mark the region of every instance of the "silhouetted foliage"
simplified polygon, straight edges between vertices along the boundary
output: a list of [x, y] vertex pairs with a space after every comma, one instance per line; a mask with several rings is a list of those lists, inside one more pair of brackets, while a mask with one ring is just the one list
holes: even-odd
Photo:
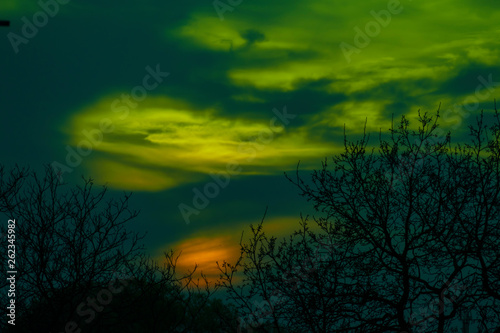
[[[192, 271], [180, 275], [176, 270], [177, 258], [173, 251], [165, 253], [164, 264], [160, 266], [144, 254], [139, 241], [143, 236], [127, 231], [126, 224], [139, 214], [128, 209], [130, 194], [125, 194], [122, 198], [105, 200], [107, 189], [95, 190], [92, 179], [84, 179], [84, 185], [72, 188], [60, 182], [49, 166], [43, 178], [25, 168], [15, 167], [9, 173], [0, 165], [0, 211], [10, 218], [16, 220], [16, 326], [8, 325], [5, 319], [1, 321], [0, 328], [2, 332], [170, 332], [220, 332], [236, 330], [236, 318], [234, 310], [213, 297], [214, 289], [210, 289], [208, 282], [201, 274], [202, 281], [194, 280], [195, 266]], [[7, 295], [8, 281], [0, 281], [1, 299]], [[6, 263], [7, 253], [1, 251], [1, 260]], [[6, 319], [6, 306], [2, 306], [1, 316]]]
[[43, 300], [33, 301], [28, 309], [17, 321], [21, 329], [11, 330], [17, 332], [63, 332], [70, 322], [74, 322], [75, 331], [100, 333], [109, 332], [131, 333], [164, 332], [236, 332], [236, 312], [220, 300], [213, 297], [214, 290], [209, 288], [206, 280], [202, 282], [205, 287], [201, 288], [200, 281], [193, 280], [193, 271], [180, 275], [175, 272], [175, 262], [179, 256], [174, 257], [174, 252], [166, 253], [166, 265], [160, 266], [146, 257], [142, 257], [140, 261], [129, 267], [128, 273], [117, 273], [108, 284], [94, 283], [87, 295], [73, 295], [71, 290], [59, 290], [52, 298], [52, 302], [65, 302], [72, 297], [78, 305], [74, 308], [66, 306], [61, 314], [50, 323], [45, 318], [47, 302]]
[[[378, 148], [369, 149], [366, 131], [360, 140], [352, 143], [346, 139], [344, 152], [322, 163], [322, 169], [313, 171], [309, 181], [300, 176], [298, 167], [295, 179], [288, 177], [300, 190], [302, 195], [312, 202], [317, 213], [312, 224], [305, 218], [301, 219], [301, 228], [287, 239], [279, 240], [264, 233], [263, 223], [251, 228], [252, 236], [247, 242], [241, 241], [242, 255], [235, 264], [224, 262], [221, 266], [221, 283], [238, 307], [240, 332], [269, 331], [272, 327], [275, 332], [452, 332], [461, 327], [461, 319], [468, 314], [476, 321], [477, 327], [491, 331], [500, 326], [500, 227], [499, 223], [500, 191], [500, 120], [495, 108], [494, 123], [488, 126], [481, 111], [475, 126], [470, 126], [470, 143], [452, 145], [450, 133], [437, 137], [439, 110], [435, 118], [419, 114], [419, 129], [412, 130], [407, 118], [403, 116], [398, 127], [390, 129], [389, 135], [380, 135]], [[238, 275], [244, 280], [239, 284]]]
[[[16, 296], [17, 314], [22, 314], [34, 299], [44, 304], [44, 317], [46, 322], [65, 320], [66, 309], [76, 306], [92, 289], [94, 284], [110, 280], [114, 272], [120, 269], [139, 255], [141, 249], [138, 245], [140, 236], [127, 231], [124, 224], [137, 216], [137, 212], [128, 209], [129, 195], [117, 200], [105, 200], [106, 188], [96, 191], [90, 178], [85, 180], [83, 185], [68, 190], [66, 185], [62, 184], [48, 166], [42, 178], [25, 168], [16, 167], [8, 174], [3, 166], [0, 170], [0, 211], [16, 221], [16, 247], [17, 291]], [[5, 317], [5, 306], [0, 313]]]

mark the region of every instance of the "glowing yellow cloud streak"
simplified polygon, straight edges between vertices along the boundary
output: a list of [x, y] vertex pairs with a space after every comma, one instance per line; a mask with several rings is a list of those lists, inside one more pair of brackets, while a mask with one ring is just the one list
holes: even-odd
[[[293, 84], [299, 80], [325, 77], [337, 80], [342, 78], [342, 82], [333, 85], [334, 90], [348, 93], [399, 78], [424, 78], [443, 80], [453, 75], [453, 70], [457, 64], [471, 61], [492, 65], [498, 63], [499, 53], [492, 50], [498, 43], [498, 31], [488, 23], [500, 19], [500, 12], [492, 10], [492, 4], [464, 3], [464, 6], [457, 6], [449, 0], [435, 3], [400, 1], [401, 12], [391, 16], [388, 24], [380, 27], [379, 32], [372, 36], [366, 47], [359, 47], [360, 52], [352, 55], [351, 63], [347, 61], [338, 45], [343, 42], [355, 45], [356, 27], [364, 30], [367, 23], [376, 21], [371, 12], [379, 13], [387, 8], [387, 1], [369, 1], [345, 3], [341, 6], [332, 1], [289, 2], [285, 9], [275, 7], [274, 3], [269, 3], [270, 8], [261, 8], [256, 4], [249, 3], [235, 8], [234, 12], [227, 12], [225, 21], [220, 21], [214, 13], [205, 11], [194, 13], [186, 24], [170, 34], [185, 39], [210, 50], [223, 52], [232, 51], [241, 59], [254, 59], [253, 63], [242, 62], [244, 66], [234, 66], [228, 71], [228, 75], [236, 85], [289, 90], [293, 89]], [[242, 36], [242, 32], [252, 28], [264, 34], [266, 39], [250, 44]]]
[[266, 121], [241, 118], [219, 117], [215, 110], [194, 110], [184, 103], [169, 98], [150, 96], [145, 103], [125, 112], [113, 112], [113, 98], [107, 98], [85, 108], [74, 116], [66, 130], [71, 137], [70, 145], [77, 147], [90, 140], [88, 135], [99, 129], [104, 120], [110, 130], [101, 132], [102, 140], [97, 140], [95, 135], [92, 150], [101, 153], [88, 156], [85, 160], [92, 175], [99, 181], [107, 182], [109, 186], [121, 188], [155, 191], [173, 187], [186, 182], [200, 181], [200, 175], [214, 173], [224, 170], [229, 162], [238, 164], [241, 168], [240, 175], [261, 174], [271, 174], [296, 164], [299, 159], [311, 157], [321, 158], [332, 151], [328, 143], [314, 143], [307, 139], [307, 131], [301, 128], [288, 131], [284, 124], [270, 113], [270, 119]]
[[[383, 102], [372, 101], [360, 102], [348, 101], [339, 104], [320, 114], [314, 116], [314, 120], [318, 121], [318, 123], [326, 127], [333, 127], [342, 128], [346, 124], [346, 134], [357, 134], [362, 133], [366, 121], [366, 130], [369, 132], [378, 132], [381, 128], [384, 133], [391, 125], [391, 121], [384, 112], [384, 106], [390, 102]], [[344, 115], [343, 117], [339, 117], [340, 113]]]

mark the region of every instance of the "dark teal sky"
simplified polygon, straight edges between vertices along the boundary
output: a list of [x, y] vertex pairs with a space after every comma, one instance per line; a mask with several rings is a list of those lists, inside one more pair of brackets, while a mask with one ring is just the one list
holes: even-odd
[[[40, 169], [43, 163], [61, 167], [64, 181], [74, 184], [82, 174], [108, 184], [114, 194], [133, 190], [133, 205], [142, 212], [130, 228], [148, 232], [147, 249], [156, 255], [171, 246], [184, 251], [186, 264], [195, 260], [208, 270], [209, 263], [238, 254], [237, 240], [245, 227], [260, 220], [267, 205], [269, 229], [279, 233], [297, 227], [300, 212], [307, 212], [309, 205], [299, 197], [297, 189], [283, 177], [283, 171], [293, 171], [299, 159], [304, 170], [319, 168], [322, 159], [342, 150], [344, 123], [350, 135], [359, 135], [367, 117], [369, 132], [389, 129], [392, 118], [407, 114], [413, 119], [418, 109], [434, 113], [441, 102], [441, 126], [461, 136], [468, 122], [483, 109], [491, 113], [500, 80], [498, 10], [493, 1], [442, 1], [435, 3], [416, 1], [266, 1], [260, 0], [223, 2], [199, 1], [167, 2], [75, 1], [60, 2], [4, 1], [0, 5], [0, 19], [10, 19], [11, 27], [1, 27], [0, 62], [1, 162], [9, 166], [18, 163]], [[206, 208], [197, 209], [192, 202], [197, 190], [204, 191], [206, 185], [215, 192]], [[221, 173], [230, 178], [228, 186], [218, 188], [211, 175]], [[35, 21], [36, 34], [27, 27]], [[238, 171], [227, 174], [228, 164]], [[44, 10], [39, 3], [52, 3]], [[78, 155], [68, 160], [68, 151]]]

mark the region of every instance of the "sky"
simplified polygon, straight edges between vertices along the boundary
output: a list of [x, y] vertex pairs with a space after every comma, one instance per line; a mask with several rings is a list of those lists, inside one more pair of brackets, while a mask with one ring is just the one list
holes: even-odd
[[189, 268], [196, 262], [205, 273], [216, 274], [213, 262], [238, 257], [241, 233], [261, 221], [267, 208], [265, 227], [269, 233], [284, 235], [299, 227], [300, 214], [313, 214], [312, 206], [284, 176], [284, 171], [293, 176], [300, 160], [300, 171], [306, 178], [312, 169], [320, 169], [322, 160], [343, 151], [344, 129], [350, 139], [362, 135], [364, 123], [369, 133], [387, 130], [403, 114], [414, 120], [419, 110], [433, 114], [440, 108], [440, 125], [459, 139], [482, 109], [491, 114], [500, 91], [500, 12], [494, 1], [446, 0], [435, 2], [411, 0], [394, 1], [258, 0], [125, 1], [28, 0], [0, 1], [0, 20], [10, 20], [10, 27], [0, 27], [0, 163], [28, 165], [39, 171], [47, 163], [67, 184], [77, 184], [83, 175], [108, 186], [113, 197], [132, 191], [132, 207], [142, 211], [129, 229], [146, 233], [147, 251], [156, 257], [171, 248], [183, 251], [178, 265]]

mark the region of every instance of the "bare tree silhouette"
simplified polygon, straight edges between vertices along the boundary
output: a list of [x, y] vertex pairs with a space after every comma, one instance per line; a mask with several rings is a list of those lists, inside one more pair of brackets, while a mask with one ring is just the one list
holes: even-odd
[[[27, 168], [14, 167], [9, 174], [2, 165], [0, 171], [0, 212], [15, 220], [17, 285], [16, 301], [17, 311], [20, 316], [34, 300], [44, 303], [44, 318], [48, 326], [52, 326], [51, 322], [67, 321], [66, 315], [71, 315], [65, 310], [75, 307], [93, 291], [96, 283], [108, 284], [114, 272], [121, 270], [130, 262], [135, 260], [142, 249], [138, 243], [142, 236], [127, 231], [125, 227], [126, 223], [137, 216], [137, 212], [128, 210], [129, 194], [118, 200], [105, 200], [107, 189], [95, 190], [92, 179], [84, 179], [84, 184], [70, 190], [65, 189], [48, 166], [42, 178], [34, 172], [30, 172]], [[2, 307], [1, 313], [5, 317], [6, 308]], [[4, 254], [1, 259], [7, 259]], [[1, 285], [6, 286], [4, 280]]]
[[[4, 166], [0, 166], [0, 212], [16, 222], [15, 234], [16, 254], [15, 262], [16, 276], [16, 326], [8, 325], [5, 319], [1, 321], [0, 328], [2, 332], [58, 332], [65, 331], [80, 332], [84, 331], [101, 332], [223, 332], [223, 327], [231, 327], [236, 331], [236, 317], [231, 309], [212, 296], [215, 291], [205, 279], [202, 288], [199, 280], [194, 280], [195, 266], [192, 271], [182, 273], [176, 272], [177, 255], [172, 251], [165, 253], [164, 264], [160, 265], [144, 253], [140, 241], [144, 236], [127, 230], [126, 224], [137, 216], [138, 212], [129, 209], [130, 193], [118, 199], [107, 199], [107, 188], [95, 189], [92, 179], [84, 179], [83, 185], [72, 188], [67, 184], [61, 184], [49, 165], [43, 177], [27, 168], [15, 167], [8, 172]], [[4, 279], [0, 283], [2, 299], [6, 296], [9, 282]], [[0, 312], [3, 318], [7, 318], [7, 308], [3, 305]], [[8, 254], [2, 251], [0, 255], [2, 262], [6, 262]], [[3, 224], [0, 231], [6, 232]]]
[[[464, 144], [451, 144], [451, 135], [437, 136], [439, 109], [435, 118], [419, 114], [420, 128], [412, 130], [406, 117], [402, 117], [399, 126], [380, 138], [378, 149], [369, 149], [366, 131], [360, 140], [352, 142], [345, 139], [344, 152], [332, 158], [332, 168], [325, 159], [320, 170], [312, 172], [310, 180], [300, 177], [298, 167], [295, 178], [287, 177], [314, 206], [317, 213], [312, 226], [307, 217], [302, 219], [301, 228], [288, 238], [281, 241], [264, 233], [263, 224], [251, 228], [252, 234], [248, 242], [241, 241], [242, 257], [234, 264], [225, 262], [220, 265], [221, 277], [220, 284], [228, 291], [240, 312], [240, 332], [267, 331], [271, 328], [279, 332], [453, 332], [460, 327], [462, 313], [468, 313], [480, 326], [492, 331], [500, 325], [500, 271], [500, 224], [500, 121], [495, 107], [494, 123], [488, 126], [482, 111], [475, 126], [470, 126], [471, 140]], [[244, 283], [236, 283], [239, 273]]]

